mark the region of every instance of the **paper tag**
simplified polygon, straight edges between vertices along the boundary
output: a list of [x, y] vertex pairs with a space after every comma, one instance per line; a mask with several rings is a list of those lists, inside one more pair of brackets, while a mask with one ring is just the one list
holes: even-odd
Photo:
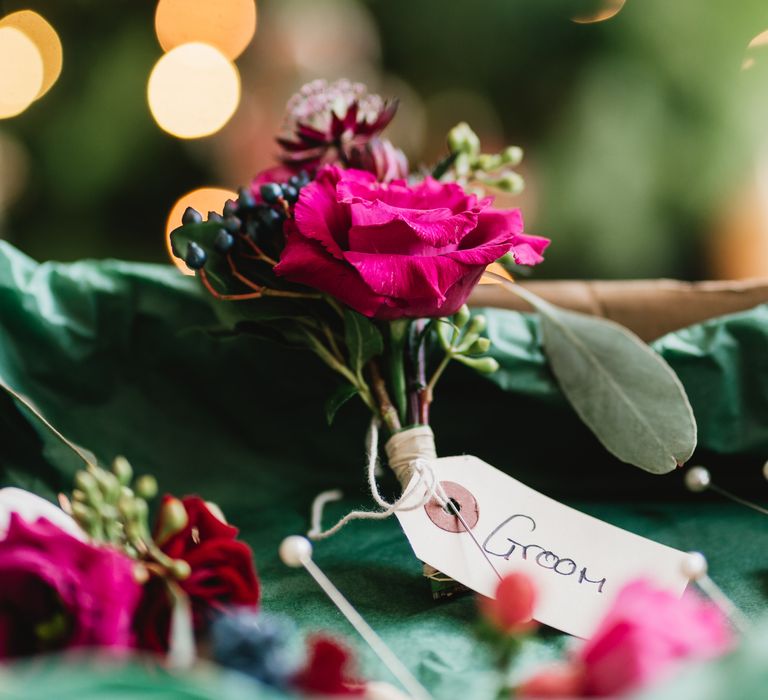
[[[576, 636], [587, 638], [592, 634], [615, 597], [626, 583], [641, 577], [680, 596], [689, 582], [683, 572], [685, 553], [626, 531], [569, 507], [534, 490], [473, 456], [455, 456], [429, 462], [440, 482], [453, 482], [451, 487], [456, 494], [469, 492], [476, 502], [471, 504], [473, 525], [471, 531], [499, 574], [524, 571], [535, 583], [539, 594], [534, 617], [540, 622]], [[493, 597], [498, 579], [477, 545], [463, 528], [457, 532], [446, 526], [429, 506], [410, 511], [400, 511], [396, 514], [417, 557], [466, 586], [488, 597]]]

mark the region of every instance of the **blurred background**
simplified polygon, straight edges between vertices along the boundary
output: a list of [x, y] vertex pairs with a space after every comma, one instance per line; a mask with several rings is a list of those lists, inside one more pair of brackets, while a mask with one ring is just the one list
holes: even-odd
[[[176, 201], [199, 188], [215, 188], [214, 203], [273, 162], [284, 103], [308, 79], [346, 77], [367, 82], [374, 91], [401, 97], [400, 113], [385, 134], [406, 151], [413, 165], [433, 162], [442, 155], [446, 131], [461, 119], [470, 122], [490, 152], [511, 143], [525, 148], [526, 191], [518, 199], [530, 232], [553, 238], [547, 262], [536, 273], [540, 277], [617, 278], [631, 277], [728, 278], [768, 275], [768, 4], [763, 0], [276, 0], [108, 0], [0, 0], [0, 134], [0, 236], [39, 260], [111, 257], [160, 262], [168, 261], [164, 237]], [[179, 204], [171, 217], [175, 225], [185, 204]]]

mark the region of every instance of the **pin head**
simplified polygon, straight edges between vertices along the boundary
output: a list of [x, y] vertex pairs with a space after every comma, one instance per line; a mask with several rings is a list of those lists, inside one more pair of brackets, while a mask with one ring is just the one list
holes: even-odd
[[684, 477], [686, 488], [690, 491], [696, 493], [705, 491], [711, 485], [711, 477], [710, 473], [705, 467], [699, 466], [694, 466], [687, 470]]
[[702, 553], [693, 551], [694, 552], [689, 552], [686, 558], [683, 562], [683, 572], [686, 577], [694, 581], [698, 580], [707, 575], [708, 568], [708, 564], [706, 559]]
[[295, 568], [303, 566], [306, 561], [311, 560], [313, 548], [311, 542], [304, 537], [296, 535], [285, 538], [282, 542], [279, 548], [279, 555], [284, 564], [290, 567]]

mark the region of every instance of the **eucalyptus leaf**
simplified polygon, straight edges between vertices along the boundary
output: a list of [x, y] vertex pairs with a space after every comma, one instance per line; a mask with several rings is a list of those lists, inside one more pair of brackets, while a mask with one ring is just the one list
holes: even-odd
[[672, 471], [690, 458], [697, 444], [697, 426], [690, 403], [680, 380], [665, 360], [629, 330], [611, 321], [560, 309], [514, 284], [516, 292], [534, 306], [541, 316], [542, 342], [552, 370], [563, 392], [581, 419], [594, 433], [607, 450], [621, 460], [653, 473], [662, 474]]
[[349, 356], [350, 369], [356, 374], [361, 373], [364, 366], [372, 358], [382, 354], [384, 349], [383, 337], [374, 323], [364, 316], [346, 307], [344, 311], [345, 331], [345, 338]]
[[345, 382], [340, 384], [327, 401], [325, 405], [325, 413], [328, 425], [332, 425], [338, 410], [352, 398], [359, 393], [359, 389], [348, 382]]

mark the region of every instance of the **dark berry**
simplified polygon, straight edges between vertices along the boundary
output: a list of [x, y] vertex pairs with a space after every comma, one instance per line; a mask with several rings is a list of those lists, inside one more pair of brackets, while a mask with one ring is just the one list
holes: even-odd
[[282, 190], [279, 184], [275, 183], [266, 183], [260, 187], [260, 194], [264, 201], [270, 204], [276, 203], [282, 195]]
[[231, 233], [236, 233], [241, 230], [242, 224], [241, 220], [235, 216], [227, 216], [222, 222], [225, 229]]
[[300, 178], [300, 186], [303, 186], [307, 184], [311, 181], [308, 172], [305, 170], [301, 170], [299, 173], [298, 177]]
[[286, 184], [282, 186], [282, 190], [283, 196], [287, 202], [291, 203], [295, 203], [298, 199], [298, 189], [290, 184]]
[[233, 236], [225, 229], [223, 228], [218, 231], [214, 241], [214, 247], [219, 253], [225, 254], [229, 252], [233, 245], [235, 240]]
[[278, 212], [273, 209], [264, 209], [259, 212], [259, 220], [266, 228], [274, 228], [278, 223], [282, 221], [282, 218]]
[[186, 254], [184, 261], [190, 269], [197, 270], [203, 268], [207, 260], [207, 255], [203, 248], [193, 241], [189, 241]]
[[202, 222], [202, 215], [198, 211], [191, 207], [187, 207], [182, 216], [182, 224], [185, 225], [193, 224], [197, 224]]
[[296, 188], [300, 188], [302, 184], [302, 180], [300, 176], [298, 175], [294, 175], [289, 178], [288, 183], [290, 185]]
[[256, 206], [256, 202], [249, 188], [241, 187], [238, 191], [238, 201], [240, 208], [250, 209]]
[[225, 218], [230, 216], [237, 215], [239, 207], [237, 202], [229, 198], [225, 204], [223, 210], [223, 215]]
[[222, 223], [223, 219], [222, 215], [218, 213], [213, 211], [209, 211], [207, 221], [210, 222]]

